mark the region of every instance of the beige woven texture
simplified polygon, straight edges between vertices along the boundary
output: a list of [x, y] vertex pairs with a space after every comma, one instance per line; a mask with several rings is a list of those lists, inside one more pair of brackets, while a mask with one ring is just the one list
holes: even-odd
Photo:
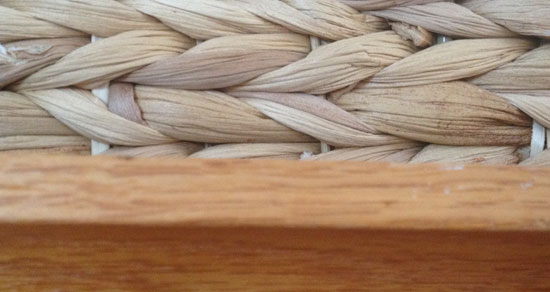
[[[101, 0], [0, 0], [0, 151], [24, 154], [30, 152], [119, 155], [124, 156], [176, 156], [202, 158], [252, 158], [322, 160], [383, 161], [405, 163], [445, 162], [452, 163], [516, 164], [550, 166], [550, 150], [545, 151], [546, 127], [550, 128], [550, 45], [545, 45], [545, 38], [550, 37], [550, 3], [546, 0], [476, 0], [456, 1], [416, 0]], [[443, 36], [449, 41], [437, 42]]]

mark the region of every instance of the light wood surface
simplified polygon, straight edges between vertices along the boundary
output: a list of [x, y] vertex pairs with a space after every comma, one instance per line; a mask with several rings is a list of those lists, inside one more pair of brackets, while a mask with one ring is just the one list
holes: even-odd
[[139, 159], [123, 159], [106, 157], [27, 156], [26, 157], [0, 156], [0, 223], [64, 223], [208, 226], [330, 227], [339, 228], [412, 229], [532, 231], [550, 229], [550, 169], [448, 165], [398, 165], [366, 163], [308, 162], [229, 160]]
[[306, 291], [550, 291], [549, 175], [546, 169], [444, 165], [398, 165], [359, 163], [254, 161], [245, 160], [123, 159], [110, 157], [18, 156], [0, 155], [0, 291]]

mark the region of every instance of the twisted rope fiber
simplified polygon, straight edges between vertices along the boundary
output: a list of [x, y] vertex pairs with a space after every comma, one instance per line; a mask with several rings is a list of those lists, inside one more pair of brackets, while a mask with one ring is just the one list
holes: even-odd
[[[174, 155], [207, 158], [261, 158], [411, 162], [442, 162], [547, 165], [550, 161], [547, 151], [529, 154], [533, 121], [550, 128], [550, 45], [541, 45], [541, 40], [550, 35], [549, 5], [543, 1], [473, 0], [453, 2], [439, 1], [234, 0], [230, 1], [124, 0], [77, 1], [69, 0], [0, 0], [0, 87], [5, 88], [0, 93], [0, 150], [21, 152], [32, 151], [90, 153], [90, 139], [114, 146], [103, 154], [138, 156]], [[108, 102], [104, 103], [90, 91], [110, 83]], [[433, 45], [432, 32], [453, 37], [454, 41]], [[91, 35], [105, 39], [90, 42]], [[204, 143], [217, 144], [204, 149]]]

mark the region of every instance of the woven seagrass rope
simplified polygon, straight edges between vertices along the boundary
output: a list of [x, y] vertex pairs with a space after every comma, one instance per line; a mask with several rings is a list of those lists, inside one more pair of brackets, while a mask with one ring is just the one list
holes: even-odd
[[[82, 1], [66, 0], [0, 0], [0, 117], [0, 151], [37, 151], [87, 154], [94, 153], [131, 156], [184, 156], [204, 158], [266, 158], [328, 160], [384, 161], [408, 163], [433, 162], [550, 165], [545, 128], [550, 128], [550, 45], [541, 42], [550, 36], [550, 5], [547, 1], [473, 0], [451, 2], [423, 0], [382, 1], [378, 0], [119, 0]], [[453, 39], [444, 43], [436, 43], [437, 35]]]

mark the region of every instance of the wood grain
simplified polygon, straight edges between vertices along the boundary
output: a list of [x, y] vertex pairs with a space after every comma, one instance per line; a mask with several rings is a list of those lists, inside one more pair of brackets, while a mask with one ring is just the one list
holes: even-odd
[[0, 223], [64, 223], [202, 226], [332, 227], [337, 228], [414, 229], [532, 231], [550, 229], [550, 169], [446, 165], [400, 165], [365, 163], [263, 161], [237, 160], [123, 159], [110, 157], [16, 156], [0, 155]]
[[0, 155], [0, 291], [407, 291], [549, 291], [550, 285], [549, 181], [550, 170], [533, 168], [442, 165], [400, 165], [361, 163], [255, 161], [244, 160], [124, 159], [110, 157], [20, 156]]
[[516, 232], [506, 233], [496, 232], [394, 231], [319, 229], [245, 228], [213, 228], [102, 226], [4, 226], [0, 227], [0, 291], [252, 291], [515, 291], [550, 291], [550, 237], [548, 233]]

